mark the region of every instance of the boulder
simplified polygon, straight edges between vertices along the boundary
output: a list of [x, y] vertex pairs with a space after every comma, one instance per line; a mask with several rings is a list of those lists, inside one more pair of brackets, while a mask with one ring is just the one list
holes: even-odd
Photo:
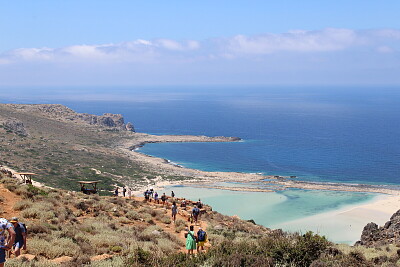
[[3, 127], [8, 131], [21, 136], [28, 136], [28, 134], [23, 123], [22, 122], [15, 119], [9, 119], [4, 122], [3, 123]]

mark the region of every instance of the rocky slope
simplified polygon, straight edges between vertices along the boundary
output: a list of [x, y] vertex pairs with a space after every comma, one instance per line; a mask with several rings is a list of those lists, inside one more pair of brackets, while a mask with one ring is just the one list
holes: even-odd
[[400, 240], [400, 210], [399, 210], [391, 216], [390, 220], [386, 222], [384, 226], [379, 227], [376, 223], [371, 222], [366, 225], [363, 230], [360, 241], [357, 241], [356, 245], [363, 245], [368, 247], [372, 247], [385, 245], [390, 244], [399, 244]]
[[[106, 113], [100, 116], [84, 113], [78, 113], [67, 107], [59, 104], [38, 104], [32, 105], [10, 104], [1, 104], [5, 107], [8, 107], [14, 110], [18, 110], [22, 112], [33, 113], [39, 114], [48, 117], [55, 119], [62, 120], [72, 121], [78, 123], [93, 125], [108, 129], [135, 132], [134, 127], [131, 122], [125, 124], [123, 116], [120, 114], [116, 114]], [[5, 125], [10, 125], [7, 121], [2, 124]], [[15, 122], [13, 127], [15, 129]]]

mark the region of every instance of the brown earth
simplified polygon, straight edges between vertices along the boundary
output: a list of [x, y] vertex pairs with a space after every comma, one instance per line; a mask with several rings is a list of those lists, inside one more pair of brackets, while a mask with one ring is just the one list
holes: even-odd
[[17, 202], [21, 200], [21, 197], [11, 192], [5, 188], [3, 184], [0, 184], [0, 196], [4, 198], [4, 202], [2, 205], [1, 217], [8, 219], [12, 217], [18, 217], [19, 215], [19, 211], [15, 211], [13, 207]]

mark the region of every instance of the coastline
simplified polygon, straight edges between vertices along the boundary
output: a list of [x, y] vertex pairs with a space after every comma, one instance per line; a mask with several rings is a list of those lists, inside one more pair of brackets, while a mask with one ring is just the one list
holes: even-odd
[[373, 222], [382, 227], [398, 209], [399, 211], [400, 200], [400, 196], [395, 195], [379, 194], [371, 200], [362, 203], [347, 205], [336, 210], [321, 213], [307, 217], [290, 221], [282, 224], [271, 226], [282, 228], [285, 230], [294, 231], [300, 231], [304, 232], [307, 229], [316, 229], [315, 231], [320, 235], [335, 236], [335, 242], [340, 243], [354, 244], [358, 239], [359, 241], [363, 229], [368, 223]]
[[[174, 175], [186, 177], [186, 179], [174, 182], [178, 184], [205, 186], [217, 188], [214, 184], [220, 182], [231, 182], [247, 184], [256, 182], [261, 185], [258, 187], [239, 187], [231, 188], [227, 186], [220, 189], [224, 189], [238, 191], [247, 191], [270, 192], [275, 186], [276, 190], [281, 190], [294, 188], [310, 190], [322, 190], [337, 191], [360, 192], [386, 194], [400, 196], [400, 189], [389, 188], [382, 185], [356, 184], [352, 184], [329, 182], [330, 183], [298, 180], [298, 178], [293, 178], [271, 175], [265, 175], [254, 173], [228, 172], [212, 172], [193, 169], [178, 165], [166, 159], [156, 157], [144, 154], [138, 151], [137, 148], [141, 147], [148, 143], [158, 143], [173, 142], [177, 143], [186, 142], [235, 142], [242, 139], [235, 137], [214, 137], [181, 135], [152, 135], [139, 133], [135, 133], [135, 139], [129, 139], [117, 145], [117, 148], [127, 154], [130, 158], [138, 163], [144, 168], [150, 170], [155, 170], [160, 173], [167, 173], [170, 175]], [[157, 179], [156, 183], [165, 183], [165, 181], [158, 181]]]
[[[189, 177], [185, 179], [176, 181], [168, 181], [159, 179], [153, 180], [152, 187], [161, 188], [176, 185], [181, 185], [211, 189], [250, 192], [273, 192], [279, 190], [301, 189], [308, 190], [321, 190], [351, 192], [359, 192], [380, 194], [369, 201], [343, 207], [336, 210], [321, 213], [274, 226], [278, 228], [285, 228], [294, 230], [300, 225], [310, 226], [303, 229], [320, 229], [321, 233], [330, 233], [329, 229], [343, 229], [332, 233], [345, 243], [350, 243], [359, 239], [364, 226], [372, 221], [382, 226], [400, 207], [400, 190], [393, 189], [377, 185], [335, 183], [311, 182], [277, 176], [234, 172], [210, 172], [178, 166], [166, 159], [155, 157], [140, 153], [135, 149], [148, 143], [161, 142], [226, 142], [232, 139], [186, 136], [155, 136], [143, 134], [138, 140], [130, 140], [118, 146], [134, 160], [149, 170], [157, 170], [157, 172]], [[240, 183], [234, 187], [217, 185], [219, 183]], [[135, 194], [141, 194], [141, 189]], [[250, 184], [253, 186], [245, 186]]]

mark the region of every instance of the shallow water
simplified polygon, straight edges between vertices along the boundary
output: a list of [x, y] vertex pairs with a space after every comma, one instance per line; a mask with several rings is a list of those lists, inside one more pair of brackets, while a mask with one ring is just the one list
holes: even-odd
[[[212, 206], [214, 210], [229, 215], [236, 215], [245, 220], [253, 219], [257, 223], [275, 229], [280, 228], [284, 230], [305, 232], [310, 230], [325, 236], [332, 241], [351, 244], [358, 240], [365, 225], [364, 221], [350, 218], [342, 218], [341, 221], [324, 220], [324, 217], [318, 222], [318, 217], [312, 217], [317, 215], [373, 200], [377, 195], [375, 194], [352, 192], [311, 191], [297, 189], [274, 192], [243, 192], [215, 189], [209, 189], [180, 186], [170, 186], [161, 191], [169, 194], [173, 190], [177, 197], [183, 197], [194, 200], [200, 198], [203, 202]], [[344, 227], [350, 225], [352, 227]]]
[[[77, 111], [94, 114], [113, 113], [123, 114], [126, 120], [133, 122], [137, 131], [155, 134], [184, 134], [218, 136], [237, 136], [243, 138], [244, 142], [216, 143], [149, 144], [141, 148], [141, 152], [168, 159], [178, 164], [193, 168], [211, 171], [231, 171], [261, 173], [276, 175], [296, 175], [301, 179], [314, 181], [383, 184], [400, 185], [400, 169], [400, 92], [399, 88], [371, 88], [351, 87], [329, 88], [281, 88], [246, 87], [158, 88], [67, 88], [57, 89], [29, 88], [0, 90], [1, 102], [32, 103], [62, 103]], [[348, 217], [331, 227], [331, 221], [315, 216], [353, 204], [371, 200], [373, 194], [294, 190], [271, 193], [251, 193], [191, 188], [175, 188], [176, 192], [193, 198], [200, 196], [217, 210], [230, 215], [238, 215], [244, 219], [253, 219], [258, 223], [271, 227], [304, 231], [308, 229], [328, 235], [333, 241], [352, 242], [360, 235], [362, 222]]]

